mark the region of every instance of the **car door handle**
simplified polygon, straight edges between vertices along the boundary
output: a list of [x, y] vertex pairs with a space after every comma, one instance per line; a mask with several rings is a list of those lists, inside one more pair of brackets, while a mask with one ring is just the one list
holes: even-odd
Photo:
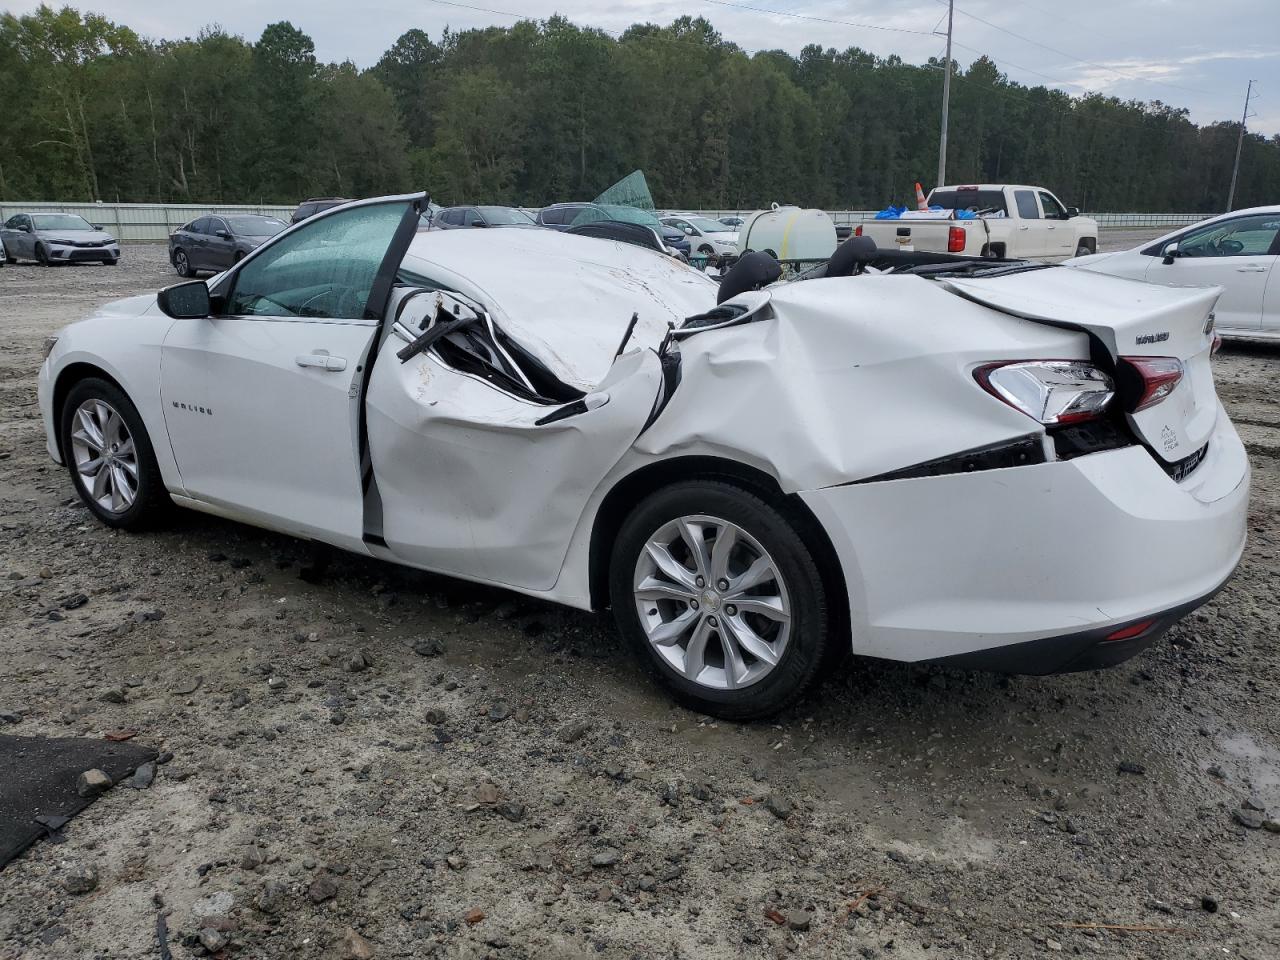
[[317, 368], [332, 372], [339, 372], [346, 369], [347, 363], [345, 358], [331, 356], [326, 353], [314, 353], [295, 356], [295, 361], [297, 365], [302, 367]]
[[1025, 225], [1021, 225], [1017, 228], [1021, 231], [1024, 231], [1029, 230], [1029, 226], [1024, 224]]
[[1268, 268], [1261, 265], [1252, 264], [1240, 267], [1238, 267], [1236, 272], [1252, 272], [1263, 273], [1267, 272]]

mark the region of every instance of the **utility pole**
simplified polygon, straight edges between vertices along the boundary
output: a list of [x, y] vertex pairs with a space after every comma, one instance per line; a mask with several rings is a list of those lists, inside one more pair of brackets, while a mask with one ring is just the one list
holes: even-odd
[[945, 184], [948, 132], [950, 83], [951, 79], [954, 0], [949, 0], [948, 9], [941, 120], [941, 128], [937, 178], [935, 186], [940, 187]]
[[1233, 210], [1234, 196], [1237, 184], [1242, 148], [1252, 91], [1253, 80], [1250, 80], [1248, 86], [1240, 127], [1229, 191], [1226, 212]]

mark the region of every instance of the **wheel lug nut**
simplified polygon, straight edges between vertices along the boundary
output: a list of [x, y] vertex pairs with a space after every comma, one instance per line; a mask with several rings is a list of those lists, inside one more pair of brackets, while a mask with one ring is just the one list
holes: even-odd
[[710, 616], [708, 619], [708, 625], [715, 628], [718, 624], [717, 618], [714, 616]]
[[705, 579], [700, 576], [695, 579], [697, 587], [701, 588], [705, 587]]
[[729, 589], [729, 583], [727, 580], [722, 578], [717, 583], [717, 588], [722, 591]]
[[737, 612], [736, 606], [732, 605], [727, 605], [725, 609], [725, 614], [728, 616], [735, 616]]
[[689, 606], [693, 609], [697, 609], [699, 605], [698, 601], [695, 599], [689, 599]]

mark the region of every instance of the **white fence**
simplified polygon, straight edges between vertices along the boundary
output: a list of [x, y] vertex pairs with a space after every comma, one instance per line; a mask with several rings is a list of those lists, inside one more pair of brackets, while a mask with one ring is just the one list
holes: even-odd
[[[135, 204], [30, 202], [26, 203], [2, 202], [0, 206], [0, 223], [19, 212], [64, 212], [77, 214], [111, 232], [122, 241], [164, 241], [172, 230], [199, 216], [220, 213], [254, 213], [278, 217], [287, 221], [292, 213], [294, 206], [261, 205]], [[1197, 222], [1211, 215], [1199, 213], [1144, 213], [1103, 212], [1085, 214], [1096, 219], [1103, 228], [1173, 228]], [[835, 210], [827, 211], [837, 225], [855, 224], [873, 219], [877, 210]], [[754, 211], [732, 210], [704, 210], [697, 213], [714, 218], [732, 215], [744, 215]]]
[[43, 202], [18, 203], [0, 202], [0, 223], [17, 213], [63, 212], [77, 214], [108, 231], [122, 241], [165, 241], [170, 232], [197, 217], [217, 213], [252, 213], [279, 217], [287, 222], [295, 208], [291, 206], [257, 205], [226, 205], [220, 206], [157, 204], [59, 203]]

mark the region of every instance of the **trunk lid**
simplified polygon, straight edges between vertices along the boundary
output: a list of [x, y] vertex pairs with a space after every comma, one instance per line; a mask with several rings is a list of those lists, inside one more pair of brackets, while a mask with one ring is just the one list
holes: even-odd
[[994, 309], [1035, 322], [1087, 331], [1125, 375], [1124, 357], [1176, 358], [1183, 366], [1182, 378], [1166, 399], [1137, 412], [1127, 409], [1128, 421], [1140, 438], [1168, 465], [1199, 456], [1213, 430], [1219, 412], [1210, 363], [1213, 338], [1212, 311], [1222, 291], [1222, 287], [1184, 288], [1158, 286], [1121, 278], [1052, 267], [993, 277], [947, 278], [940, 281], [950, 292]]

